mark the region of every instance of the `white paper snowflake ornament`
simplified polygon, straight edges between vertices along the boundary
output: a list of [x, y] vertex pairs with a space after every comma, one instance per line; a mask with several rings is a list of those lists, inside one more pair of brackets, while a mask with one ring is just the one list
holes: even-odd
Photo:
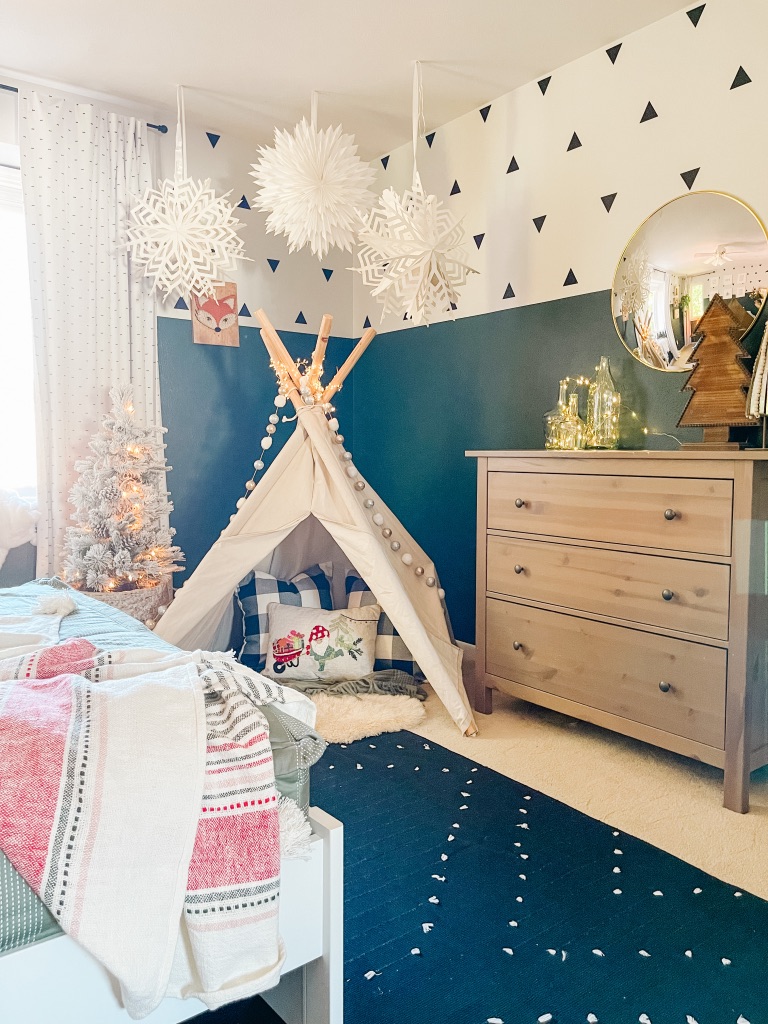
[[411, 189], [399, 196], [393, 189], [386, 189], [380, 198], [378, 206], [363, 218], [365, 224], [359, 234], [358, 271], [374, 297], [383, 303], [382, 320], [387, 313], [402, 313], [416, 325], [427, 324], [442, 313], [452, 315], [459, 298], [459, 290], [466, 282], [468, 274], [478, 272], [467, 263], [463, 227], [434, 195], [426, 195], [417, 172]]
[[452, 317], [459, 298], [459, 290], [466, 282], [468, 274], [477, 272], [467, 261], [463, 226], [435, 196], [425, 193], [418, 173], [416, 158], [419, 127], [423, 119], [423, 100], [420, 63], [416, 61], [413, 89], [413, 185], [400, 196], [392, 189], [385, 189], [376, 207], [361, 218], [363, 225], [358, 234], [360, 245], [357, 270], [374, 297], [383, 303], [382, 320], [387, 313], [402, 313], [416, 325], [428, 324], [437, 316], [446, 313]]
[[342, 126], [318, 130], [316, 124], [315, 101], [314, 97], [311, 124], [304, 119], [291, 132], [275, 129], [274, 147], [259, 149], [260, 157], [250, 173], [260, 187], [252, 205], [268, 213], [267, 230], [272, 233], [286, 235], [290, 253], [309, 245], [314, 255], [321, 260], [332, 246], [351, 251], [359, 224], [358, 210], [368, 210], [376, 200], [369, 188], [375, 178], [374, 170], [359, 158], [353, 136], [342, 133]]
[[215, 286], [222, 283], [236, 267], [238, 260], [245, 259], [244, 244], [238, 234], [241, 224], [234, 215], [234, 205], [227, 200], [231, 192], [218, 196], [208, 180], [194, 180], [188, 176], [186, 162], [186, 131], [182, 90], [180, 86], [177, 92], [178, 114], [174, 179], [161, 180], [156, 189], [148, 189], [132, 206], [127, 233], [127, 242], [133, 262], [144, 271], [145, 276], [153, 278], [153, 285], [168, 298], [173, 292], [181, 296], [214, 294]]

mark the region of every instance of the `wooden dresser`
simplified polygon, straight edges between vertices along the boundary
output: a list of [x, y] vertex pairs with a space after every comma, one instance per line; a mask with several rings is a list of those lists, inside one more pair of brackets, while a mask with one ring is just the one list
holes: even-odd
[[768, 682], [766, 674], [768, 631], [768, 452], [467, 452], [478, 461], [477, 666], [474, 706], [479, 713], [491, 713], [493, 688], [725, 769], [724, 806], [736, 811], [749, 810], [749, 771], [768, 763]]

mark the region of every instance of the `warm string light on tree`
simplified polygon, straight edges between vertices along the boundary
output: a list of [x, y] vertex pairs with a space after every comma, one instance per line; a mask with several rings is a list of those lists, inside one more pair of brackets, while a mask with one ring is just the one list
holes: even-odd
[[113, 403], [111, 411], [105, 418], [101, 430], [89, 444], [92, 454], [74, 465], [80, 477], [70, 492], [70, 500], [76, 509], [73, 518], [77, 524], [67, 530], [63, 577], [78, 589], [96, 592], [109, 592], [153, 588], [178, 569], [184, 555], [171, 541], [175, 531], [166, 524], [172, 508], [165, 486], [164, 444], [157, 439], [164, 431], [137, 425], [130, 388], [114, 388], [110, 393]]

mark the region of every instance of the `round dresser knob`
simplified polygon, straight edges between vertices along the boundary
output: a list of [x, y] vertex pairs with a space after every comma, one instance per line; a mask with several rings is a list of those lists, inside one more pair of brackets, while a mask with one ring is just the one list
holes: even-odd
[[514, 570], [515, 574], [521, 574], [524, 572], [524, 568], [521, 564], [517, 564], [514, 566]]
[[669, 521], [671, 521], [678, 517], [678, 513], [673, 509], [669, 508], [664, 511], [664, 518]]
[[674, 596], [674, 592], [669, 589], [663, 589], [662, 592], [662, 598], [666, 601], [671, 601]]
[[518, 641], [514, 641], [513, 644], [513, 648], [515, 651], [519, 651], [523, 649], [523, 645], [522, 643]]
[[671, 684], [665, 681], [661, 681], [659, 684], [659, 688], [661, 692], [666, 693], [671, 690]]
[[521, 508], [525, 506], [526, 502], [522, 498], [519, 498], [515, 499], [515, 505], [517, 508]]

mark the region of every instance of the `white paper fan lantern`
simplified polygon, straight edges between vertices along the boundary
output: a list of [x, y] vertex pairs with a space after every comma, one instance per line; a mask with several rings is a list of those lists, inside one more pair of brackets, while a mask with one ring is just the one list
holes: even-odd
[[379, 203], [364, 219], [364, 227], [359, 233], [358, 271], [374, 297], [383, 303], [382, 319], [388, 313], [403, 313], [417, 325], [430, 323], [437, 314], [451, 313], [458, 300], [458, 289], [465, 284], [468, 274], [477, 272], [466, 261], [463, 227], [435, 196], [426, 194], [416, 173], [412, 187], [400, 196], [392, 189], [386, 189], [380, 198]]
[[304, 119], [290, 132], [276, 129], [274, 147], [260, 149], [260, 158], [251, 173], [260, 189], [251, 205], [268, 213], [267, 228], [269, 232], [286, 235], [290, 253], [309, 245], [316, 257], [322, 258], [332, 246], [351, 252], [359, 222], [358, 210], [368, 210], [376, 199], [369, 189], [375, 178], [374, 170], [359, 158], [353, 136], [342, 133], [341, 126], [318, 130], [313, 119], [311, 124]]
[[234, 215], [234, 205], [227, 200], [231, 192], [218, 196], [208, 180], [202, 181], [188, 177], [186, 163], [186, 132], [182, 91], [180, 87], [177, 94], [178, 112], [175, 171], [174, 180], [166, 179], [158, 183], [157, 189], [149, 189], [133, 204], [127, 229], [127, 242], [133, 262], [144, 271], [144, 275], [153, 278], [154, 288], [164, 292], [165, 299], [174, 292], [181, 296], [214, 294], [215, 286], [222, 283], [236, 267], [238, 260], [245, 259], [244, 244], [238, 234], [241, 224]]

